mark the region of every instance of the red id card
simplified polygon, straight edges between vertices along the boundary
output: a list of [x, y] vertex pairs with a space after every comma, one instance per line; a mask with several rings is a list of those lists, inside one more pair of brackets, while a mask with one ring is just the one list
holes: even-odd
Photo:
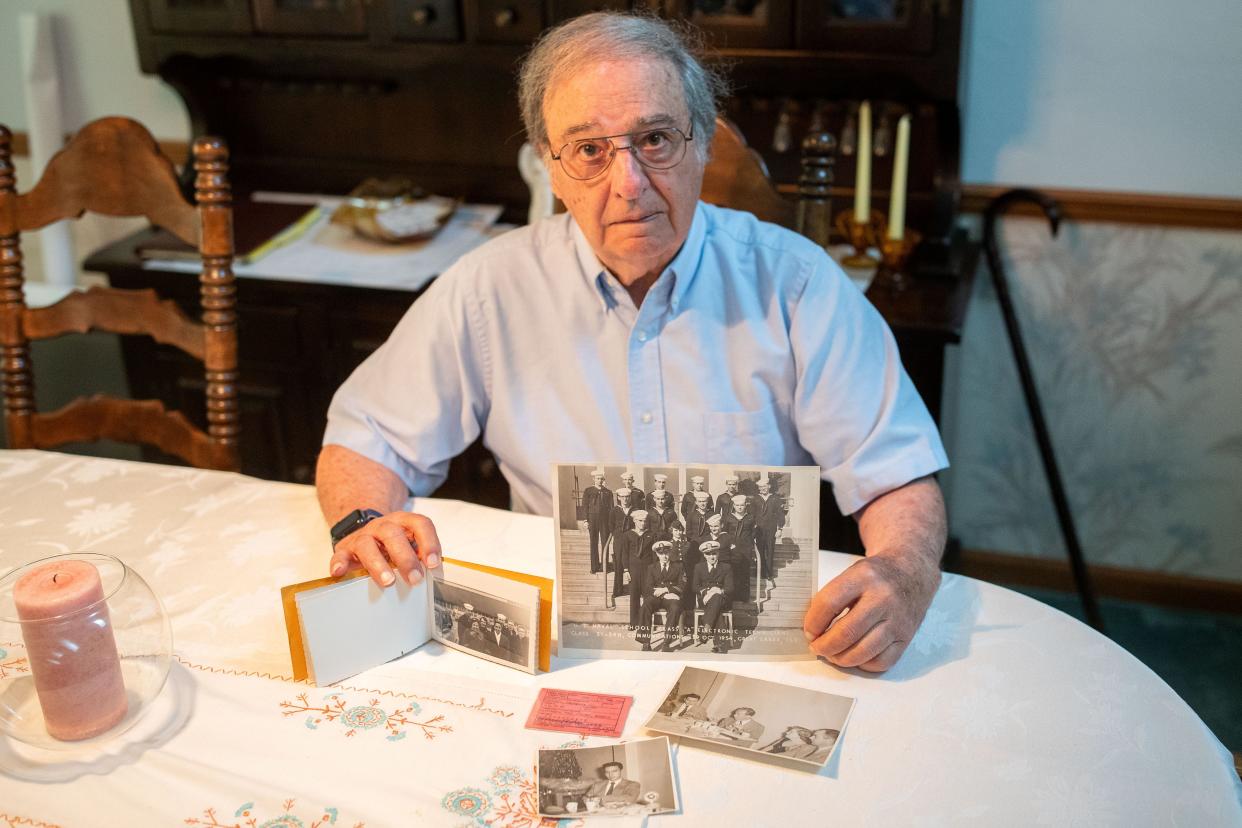
[[525, 726], [526, 728], [612, 737], [620, 737], [634, 697], [550, 688], [543, 688], [539, 692]]

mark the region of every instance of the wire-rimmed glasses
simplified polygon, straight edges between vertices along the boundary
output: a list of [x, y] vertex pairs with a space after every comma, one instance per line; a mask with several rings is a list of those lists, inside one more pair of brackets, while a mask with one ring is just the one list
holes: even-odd
[[[661, 127], [637, 132], [575, 140], [566, 144], [550, 157], [559, 162], [567, 175], [577, 180], [588, 180], [596, 177], [607, 171], [618, 151], [629, 150], [638, 163], [648, 169], [665, 170], [676, 166], [685, 157], [686, 145], [694, 138], [675, 127]], [[613, 142], [617, 138], [629, 138], [629, 145], [619, 146]]]

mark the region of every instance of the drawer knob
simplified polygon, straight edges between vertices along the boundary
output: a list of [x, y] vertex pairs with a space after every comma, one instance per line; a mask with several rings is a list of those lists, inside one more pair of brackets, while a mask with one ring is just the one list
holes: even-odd
[[512, 7], [506, 7], [496, 12], [494, 16], [494, 23], [496, 27], [502, 29], [513, 25], [517, 19], [517, 13]]
[[410, 19], [415, 25], [422, 26], [428, 25], [434, 21], [436, 16], [434, 7], [428, 5], [424, 5], [418, 7], [411, 12]]

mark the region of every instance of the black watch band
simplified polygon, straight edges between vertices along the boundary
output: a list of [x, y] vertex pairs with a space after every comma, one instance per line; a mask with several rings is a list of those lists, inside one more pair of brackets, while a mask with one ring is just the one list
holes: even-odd
[[331, 541], [333, 548], [343, 539], [353, 532], [375, 519], [382, 516], [381, 512], [371, 509], [360, 510], [356, 509], [348, 514], [334, 525], [331, 529]]

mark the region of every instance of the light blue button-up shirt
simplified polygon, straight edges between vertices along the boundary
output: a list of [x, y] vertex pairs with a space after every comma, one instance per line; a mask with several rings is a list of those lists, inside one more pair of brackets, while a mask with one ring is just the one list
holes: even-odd
[[699, 203], [686, 242], [639, 306], [600, 262], [568, 213], [508, 233], [463, 256], [415, 302], [389, 338], [339, 389], [331, 405], [324, 443], [346, 446], [394, 470], [416, 496], [430, 493], [444, 480], [450, 460], [481, 434], [510, 484], [516, 508], [547, 515], [552, 512], [552, 462], [713, 463], [820, 466], [843, 513], [852, 514], [876, 496], [948, 465], [937, 430], [901, 364], [893, 336], [879, 314], [822, 249], [794, 232], [756, 220], [752, 215]]

